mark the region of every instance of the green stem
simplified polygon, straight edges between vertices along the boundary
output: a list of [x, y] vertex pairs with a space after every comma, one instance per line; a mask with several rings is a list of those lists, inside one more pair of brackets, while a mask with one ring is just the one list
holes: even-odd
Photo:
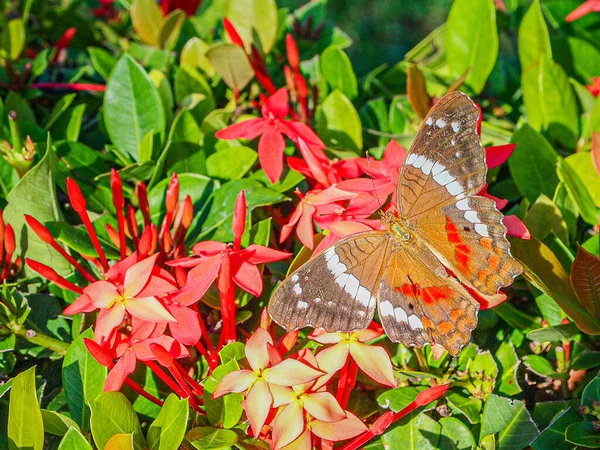
[[429, 372], [429, 367], [427, 363], [427, 360], [422, 349], [420, 348], [415, 347], [413, 349], [417, 358], [421, 371], [425, 372]]
[[51, 337], [43, 333], [30, 329], [26, 329], [18, 325], [10, 324], [7, 329], [18, 337], [31, 343], [48, 349], [62, 356], [66, 354], [70, 344]]

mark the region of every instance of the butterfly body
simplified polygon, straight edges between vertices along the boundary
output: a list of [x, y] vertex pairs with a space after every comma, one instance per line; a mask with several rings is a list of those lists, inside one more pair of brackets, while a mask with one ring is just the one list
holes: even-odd
[[387, 230], [368, 231], [345, 237], [315, 256], [280, 284], [271, 298], [269, 313], [276, 322], [288, 330], [310, 326], [322, 328], [328, 331], [349, 332], [366, 328], [374, 317], [376, 308], [387, 335], [392, 341], [418, 347], [437, 342], [455, 356], [469, 340], [471, 332], [476, 327], [479, 305], [464, 286], [477, 290], [483, 297], [496, 295], [501, 287], [508, 286], [523, 269], [512, 257], [501, 215], [492, 200], [476, 195], [483, 189], [487, 170], [484, 151], [476, 131], [479, 110], [466, 95], [455, 92], [440, 99], [427, 116], [413, 143], [400, 172], [397, 190], [397, 216], [389, 211], [382, 214], [381, 221]]

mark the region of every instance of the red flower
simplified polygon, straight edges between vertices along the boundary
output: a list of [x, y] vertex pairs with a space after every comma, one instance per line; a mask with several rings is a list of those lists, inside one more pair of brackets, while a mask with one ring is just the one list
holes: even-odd
[[592, 80], [592, 84], [590, 85], [586, 85], [586, 88], [596, 97], [598, 97], [600, 93], [600, 77], [594, 77], [590, 80]]
[[261, 135], [258, 147], [258, 153], [261, 166], [272, 183], [276, 182], [280, 177], [283, 171], [283, 161], [285, 146], [284, 135], [296, 143], [300, 137], [306, 141], [308, 145], [320, 148], [325, 148], [323, 143], [310, 127], [301, 122], [286, 120], [290, 110], [288, 102], [288, 91], [283, 87], [264, 102], [261, 111], [263, 118], [251, 119], [239, 122], [217, 132], [215, 136], [221, 139], [244, 139], [251, 140]]
[[256, 296], [260, 296], [263, 289], [263, 284], [261, 275], [257, 265], [283, 260], [289, 257], [290, 253], [274, 250], [264, 246], [253, 244], [245, 248], [241, 248], [241, 241], [246, 225], [246, 205], [245, 194], [242, 190], [236, 199], [232, 228], [234, 236], [233, 245], [220, 242], [208, 241], [200, 242], [193, 247], [193, 251], [196, 257], [180, 259], [171, 264], [193, 268], [188, 275], [186, 284], [173, 299], [181, 305], [188, 306], [198, 301], [206, 292], [218, 276], [218, 288], [221, 294], [221, 310], [224, 326], [229, 328], [226, 340], [235, 340], [235, 314], [234, 283], [242, 289]]
[[178, 9], [182, 10], [189, 16], [194, 16], [202, 0], [161, 0], [160, 4], [163, 15], [166, 16], [171, 12]]

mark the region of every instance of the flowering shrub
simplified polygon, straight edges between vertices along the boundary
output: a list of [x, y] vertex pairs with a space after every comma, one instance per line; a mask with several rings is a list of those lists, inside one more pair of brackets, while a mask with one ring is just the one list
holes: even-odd
[[[0, 186], [3, 198], [0, 220], [0, 448], [115, 449], [277, 449], [440, 448], [599, 448], [600, 270], [598, 229], [600, 206], [600, 3], [596, 0], [543, 1], [454, 0], [445, 22], [392, 67], [381, 66], [358, 78], [344, 50], [352, 43], [347, 34], [328, 20], [325, 1], [312, 0], [296, 10], [278, 7], [275, 0], [231, 1], [104, 0], [77, 2], [4, 2], [0, 36]], [[439, 345], [412, 348], [390, 342], [378, 321], [352, 333], [308, 329], [285, 331], [272, 322], [266, 308], [275, 285], [321, 250], [356, 232], [383, 229], [379, 212], [395, 213], [397, 182], [413, 137], [432, 104], [454, 89], [468, 93], [481, 108], [477, 130], [486, 149], [487, 183], [481, 193], [501, 210], [513, 253], [525, 270], [515, 283], [492, 297], [466, 287], [479, 305], [479, 323], [470, 341], [455, 358]]]

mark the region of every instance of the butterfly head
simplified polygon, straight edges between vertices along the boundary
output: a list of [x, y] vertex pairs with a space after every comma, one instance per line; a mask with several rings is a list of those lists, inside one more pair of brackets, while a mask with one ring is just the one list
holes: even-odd
[[397, 241], [400, 243], [406, 243], [410, 242], [413, 238], [413, 234], [410, 227], [404, 219], [396, 217], [393, 213], [388, 211], [388, 212], [381, 214], [381, 222], [387, 227], [389, 231], [395, 239]]

